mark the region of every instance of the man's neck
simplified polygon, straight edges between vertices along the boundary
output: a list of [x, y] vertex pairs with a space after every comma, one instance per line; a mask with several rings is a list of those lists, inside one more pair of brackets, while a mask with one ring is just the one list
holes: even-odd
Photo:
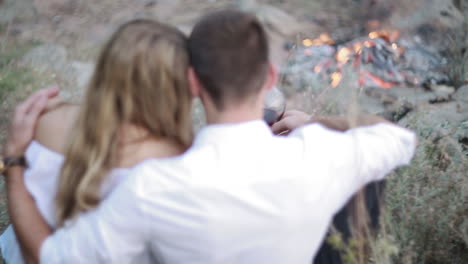
[[213, 111], [207, 110], [206, 112], [207, 120], [207, 124], [211, 124], [240, 123], [263, 119], [262, 118], [263, 113], [262, 109], [257, 109], [250, 107], [240, 107], [238, 108], [231, 108], [226, 110], [220, 111]]
[[263, 115], [263, 100], [258, 99], [255, 101], [246, 101], [245, 103], [241, 104], [238, 103], [225, 106], [222, 110], [217, 109], [215, 105], [211, 100], [204, 98], [203, 102], [206, 116], [207, 124], [231, 124], [247, 122], [262, 119]]
[[242, 123], [257, 120], [261, 120], [263, 117], [263, 113], [265, 92], [261, 91], [258, 96], [247, 99], [242, 102], [230, 103], [225, 104], [222, 110], [219, 110], [209, 96], [203, 94], [200, 98], [202, 101], [204, 106], [207, 124], [231, 124]]

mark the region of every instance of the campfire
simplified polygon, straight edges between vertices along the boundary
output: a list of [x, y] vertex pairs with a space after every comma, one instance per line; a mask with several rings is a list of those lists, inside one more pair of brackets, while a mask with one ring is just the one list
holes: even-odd
[[[281, 70], [287, 78], [302, 82], [308, 82], [312, 78], [319, 78], [330, 83], [330, 87], [337, 87], [342, 81], [345, 73], [350, 71], [357, 76], [358, 85], [364, 87], [376, 87], [387, 89], [398, 85], [411, 86], [429, 86], [446, 82], [448, 78], [438, 69], [445, 64], [442, 59], [421, 47], [400, 39], [400, 33], [395, 30], [382, 30], [370, 32], [364, 37], [358, 38], [345, 43], [337, 44], [329, 34], [323, 33], [316, 38], [304, 38], [291, 52], [290, 60], [287, 66]], [[422, 57], [424, 57], [425, 65], [419, 65]]]

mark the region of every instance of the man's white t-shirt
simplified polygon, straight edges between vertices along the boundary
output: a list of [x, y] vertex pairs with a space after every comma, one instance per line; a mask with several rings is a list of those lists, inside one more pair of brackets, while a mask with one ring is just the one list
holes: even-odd
[[134, 256], [148, 249], [160, 263], [182, 264], [253, 264], [257, 263], [280, 264], [310, 264], [322, 241], [333, 216], [359, 188], [371, 181], [380, 179], [397, 166], [408, 164], [414, 153], [416, 142], [414, 133], [391, 124], [380, 124], [352, 129], [346, 132], [336, 132], [317, 124], [306, 126], [296, 130], [287, 137], [274, 136], [267, 125], [261, 121], [253, 121], [248, 123], [212, 125], [203, 128], [197, 136], [192, 147], [183, 155], [169, 159], [148, 160], [133, 170], [127, 179], [94, 211], [82, 215], [72, 224], [57, 231], [45, 241], [41, 249], [41, 263], [134, 263]]

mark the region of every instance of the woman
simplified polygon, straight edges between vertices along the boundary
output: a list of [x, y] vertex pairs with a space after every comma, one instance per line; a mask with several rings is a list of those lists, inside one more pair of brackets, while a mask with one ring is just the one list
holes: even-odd
[[[79, 106], [64, 103], [40, 118], [35, 139], [28, 148], [26, 155], [30, 166], [25, 174], [25, 183], [42, 215], [53, 229], [65, 225], [78, 215], [94, 208], [125, 178], [129, 169], [149, 158], [163, 158], [181, 154], [191, 144], [192, 132], [190, 114], [191, 102], [186, 75], [189, 63], [185, 36], [175, 28], [148, 20], [138, 20], [122, 25], [105, 46], [99, 58], [83, 104]], [[0, 245], [4, 257], [7, 263], [21, 263], [22, 258], [11, 226], [1, 237]], [[155, 263], [149, 255], [139, 256], [135, 263]]]

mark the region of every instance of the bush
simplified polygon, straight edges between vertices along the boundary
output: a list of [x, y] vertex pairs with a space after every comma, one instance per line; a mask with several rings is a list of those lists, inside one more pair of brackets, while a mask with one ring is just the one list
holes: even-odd
[[393, 263], [467, 263], [468, 257], [468, 204], [466, 171], [468, 171], [468, 163], [463, 153], [454, 153], [449, 151], [450, 147], [439, 142], [431, 140], [420, 131], [420, 144], [413, 162], [411, 166], [397, 171], [389, 179], [387, 187], [386, 200], [387, 211], [385, 221], [389, 231], [400, 251], [395, 258]]

